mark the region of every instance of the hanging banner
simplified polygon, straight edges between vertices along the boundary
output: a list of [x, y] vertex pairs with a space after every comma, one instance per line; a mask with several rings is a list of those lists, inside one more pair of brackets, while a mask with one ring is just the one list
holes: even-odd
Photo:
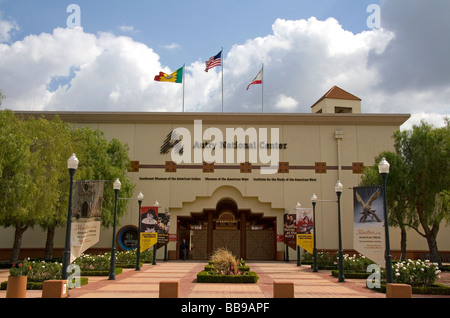
[[158, 234], [158, 237], [157, 248], [163, 247], [169, 243], [170, 218], [170, 213], [169, 215], [168, 210], [166, 210], [166, 213], [159, 213], [158, 218], [156, 230]]
[[140, 240], [141, 252], [146, 250], [157, 243], [157, 237], [158, 237], [157, 233], [158, 223], [158, 206], [152, 206], [150, 207], [141, 207], [141, 212], [140, 235]]
[[85, 251], [94, 245], [99, 241], [101, 217], [104, 183], [103, 181], [81, 180], [74, 182], [72, 192], [72, 205], [70, 251], [70, 262], [73, 262], [77, 258]]
[[354, 225], [354, 236], [353, 245], [355, 250], [379, 265], [385, 267], [385, 247], [383, 201], [383, 190], [381, 186], [365, 186], [363, 187], [354, 187], [354, 215], [353, 219]]
[[157, 232], [158, 216], [158, 207], [156, 206], [153, 206], [149, 207], [141, 207], [141, 219], [140, 232]]
[[284, 237], [283, 241], [286, 245], [295, 250], [296, 248], [296, 223], [295, 214], [289, 214], [285, 213], [284, 216]]
[[140, 244], [141, 248], [140, 252], [142, 252], [148, 249], [152, 246], [156, 244], [158, 239], [158, 233], [154, 232], [141, 232], [140, 235]]
[[313, 254], [313, 237], [314, 233], [313, 208], [296, 208], [297, 232], [297, 245], [301, 247], [307, 251]]

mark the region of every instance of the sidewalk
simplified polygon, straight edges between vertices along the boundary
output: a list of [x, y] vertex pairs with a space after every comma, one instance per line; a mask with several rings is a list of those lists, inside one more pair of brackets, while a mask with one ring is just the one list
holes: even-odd
[[[203, 269], [207, 262], [189, 261], [172, 261], [166, 262], [158, 261], [156, 265], [144, 264], [139, 272], [132, 269], [124, 269], [121, 275], [116, 275], [116, 280], [108, 280], [108, 277], [89, 277], [89, 284], [73, 289], [69, 292], [70, 298], [159, 298], [159, 282], [163, 280], [180, 280], [180, 298], [273, 298], [273, 280], [288, 281], [294, 282], [294, 298], [385, 298], [385, 294], [365, 288], [365, 279], [346, 279], [344, 283], [339, 283], [336, 277], [331, 276], [330, 271], [326, 270], [314, 273], [309, 265], [296, 266], [296, 262], [247, 262], [251, 270], [258, 274], [259, 280], [257, 284], [201, 284], [195, 282], [197, 273]], [[28, 290], [26, 298], [41, 298], [43, 292], [39, 290]], [[450, 285], [450, 273], [441, 273], [440, 283]], [[439, 296], [413, 295], [413, 298], [450, 298], [450, 296]], [[8, 271], [0, 271], [0, 281], [7, 280]], [[0, 291], [0, 298], [6, 298], [6, 291]]]

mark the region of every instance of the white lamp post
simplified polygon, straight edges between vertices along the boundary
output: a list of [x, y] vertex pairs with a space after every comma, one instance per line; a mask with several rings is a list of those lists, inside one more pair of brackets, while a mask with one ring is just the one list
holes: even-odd
[[317, 263], [317, 258], [316, 239], [316, 225], [315, 208], [317, 201], [317, 196], [313, 193], [312, 197], [311, 195], [311, 200], [313, 207], [313, 272], [318, 272]]
[[138, 242], [136, 254], [137, 255], [136, 264], [136, 271], [140, 271], [140, 235], [141, 217], [141, 205], [144, 198], [144, 195], [140, 192], [137, 197], [139, 207], [138, 218]]
[[345, 280], [344, 276], [343, 255], [342, 247], [341, 220], [340, 198], [343, 190], [343, 186], [340, 181], [338, 181], [335, 186], [335, 191], [337, 195], [338, 201], [338, 218], [339, 238], [339, 276], [338, 281], [340, 282], [344, 282]]
[[387, 176], [389, 172], [390, 165], [383, 156], [378, 166], [380, 175], [381, 174], [383, 182], [383, 206], [384, 210], [385, 230], [386, 257], [386, 283], [393, 283], [392, 261], [392, 257], [390, 251], [389, 227], [388, 222], [387, 198], [386, 187], [386, 182]]
[[70, 177], [69, 203], [68, 207], [68, 211], [66, 225], [66, 230], [65, 247], [63, 259], [62, 274], [62, 279], [67, 279], [68, 277], [67, 269], [70, 262], [70, 251], [71, 229], [71, 220], [72, 208], [71, 210], [72, 202], [72, 196], [73, 178], [76, 171], [78, 167], [79, 161], [74, 153], [68, 160], [67, 165]]

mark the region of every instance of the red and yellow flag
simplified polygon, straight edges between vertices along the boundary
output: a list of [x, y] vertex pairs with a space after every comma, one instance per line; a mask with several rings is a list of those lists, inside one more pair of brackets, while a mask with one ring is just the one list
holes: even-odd
[[182, 83], [183, 79], [183, 66], [176, 71], [170, 74], [167, 74], [163, 72], [160, 72], [159, 75], [155, 76], [154, 80], [156, 81], [165, 82]]

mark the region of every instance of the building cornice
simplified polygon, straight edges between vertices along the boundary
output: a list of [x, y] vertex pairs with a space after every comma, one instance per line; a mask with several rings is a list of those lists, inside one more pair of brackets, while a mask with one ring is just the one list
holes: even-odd
[[36, 117], [43, 117], [50, 120], [58, 116], [63, 122], [86, 124], [185, 124], [191, 124], [196, 120], [202, 120], [203, 124], [230, 124], [230, 123], [242, 125], [367, 125], [390, 126], [400, 126], [410, 118], [410, 114], [330, 114], [288, 113], [224, 113], [166, 112], [72, 112], [68, 111], [64, 112], [60, 111], [15, 111], [16, 115], [21, 115], [25, 118]]

